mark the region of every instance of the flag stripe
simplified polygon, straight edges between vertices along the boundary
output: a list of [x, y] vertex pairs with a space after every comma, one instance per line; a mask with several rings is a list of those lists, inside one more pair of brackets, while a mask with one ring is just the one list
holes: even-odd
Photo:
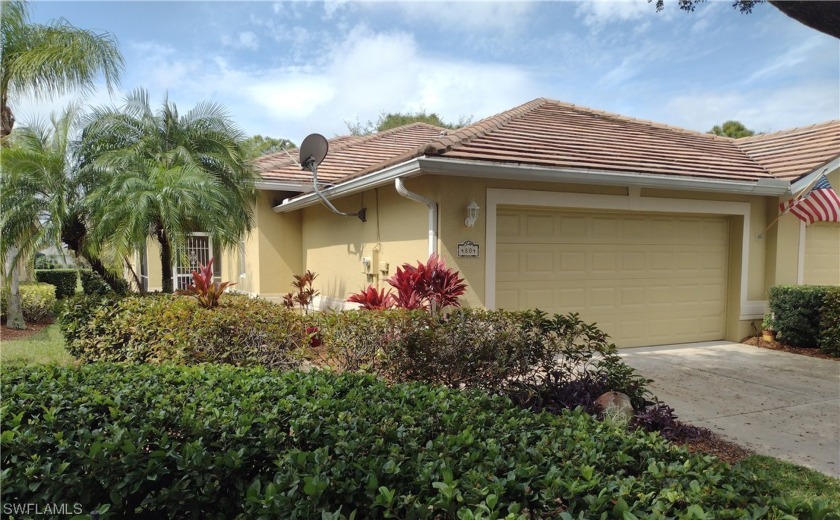
[[785, 202], [779, 203], [779, 209], [781, 214], [789, 212], [801, 220], [809, 224], [819, 221], [832, 222], [840, 222], [840, 197], [832, 188], [826, 177], [823, 174], [819, 181], [807, 192]]

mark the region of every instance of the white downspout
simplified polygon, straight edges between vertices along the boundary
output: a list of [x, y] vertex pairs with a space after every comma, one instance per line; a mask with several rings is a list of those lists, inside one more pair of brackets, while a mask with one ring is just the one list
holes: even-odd
[[401, 178], [397, 177], [395, 180], [395, 187], [397, 192], [402, 196], [414, 201], [425, 204], [429, 208], [428, 227], [428, 245], [429, 255], [437, 253], [437, 232], [438, 210], [436, 202], [426, 197], [410, 191], [406, 189]]

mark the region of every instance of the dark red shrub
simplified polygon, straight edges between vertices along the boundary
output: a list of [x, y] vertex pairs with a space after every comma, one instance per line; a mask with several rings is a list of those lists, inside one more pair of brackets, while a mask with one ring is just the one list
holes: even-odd
[[367, 310], [384, 310], [394, 306], [393, 296], [390, 290], [386, 293], [384, 288], [378, 290], [371, 285], [368, 288], [359, 293], [354, 294], [347, 298], [348, 302], [356, 303], [360, 304], [361, 308]]

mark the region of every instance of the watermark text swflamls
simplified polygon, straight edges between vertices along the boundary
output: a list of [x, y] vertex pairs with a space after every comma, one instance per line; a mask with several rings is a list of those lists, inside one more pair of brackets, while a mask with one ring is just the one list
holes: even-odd
[[83, 510], [82, 504], [78, 503], [3, 503], [2, 510], [4, 515], [24, 515], [33, 516], [46, 515], [50, 516], [61, 515], [78, 515], [82, 514]]

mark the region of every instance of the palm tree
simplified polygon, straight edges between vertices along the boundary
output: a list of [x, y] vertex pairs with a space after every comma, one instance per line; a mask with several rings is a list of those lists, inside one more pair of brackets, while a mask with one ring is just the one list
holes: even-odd
[[9, 104], [10, 96], [28, 93], [38, 97], [48, 97], [80, 90], [90, 90], [99, 76], [103, 75], [109, 89], [118, 82], [124, 63], [113, 36], [107, 33], [96, 33], [74, 27], [62, 19], [47, 25], [29, 23], [28, 5], [23, 0], [3, 0], [0, 4], [0, 140], [11, 134], [15, 119]]
[[[61, 19], [49, 25], [30, 24], [27, 4], [21, 0], [1, 0], [0, 5], [0, 154], [14, 126], [15, 119], [9, 104], [11, 96], [25, 93], [43, 98], [75, 91], [91, 89], [96, 79], [102, 73], [109, 90], [118, 82], [124, 63], [114, 38], [108, 33], [99, 34], [76, 28]], [[25, 328], [20, 306], [17, 265], [21, 258], [16, 244], [8, 244], [2, 249], [8, 253], [3, 258], [3, 272], [10, 275], [7, 281], [12, 285], [7, 314], [7, 325], [14, 328]], [[34, 221], [30, 229], [34, 231], [39, 227]]]
[[235, 247], [253, 225], [252, 208], [256, 198], [255, 174], [242, 143], [245, 137], [221, 106], [213, 103], [201, 103], [184, 115], [179, 115], [177, 107], [166, 99], [158, 112], [151, 109], [147, 92], [141, 89], [128, 95], [124, 107], [95, 109], [83, 135], [83, 154], [89, 168], [108, 180], [90, 194], [94, 240], [111, 242], [122, 253], [144, 249], [149, 238], [159, 241], [161, 253], [163, 292], [173, 291], [173, 260], [184, 258], [187, 236], [194, 232], [209, 232], [215, 242], [224, 247]]
[[13, 263], [30, 256], [37, 250], [52, 246], [60, 250], [63, 243], [78, 257], [84, 258], [111, 286], [116, 286], [118, 276], [106, 267], [99, 256], [108, 245], [93, 243], [88, 238], [88, 213], [84, 197], [98, 180], [90, 177], [90, 172], [79, 168], [77, 144], [73, 137], [78, 133], [79, 109], [73, 104], [59, 116], [53, 115], [49, 124], [38, 123], [16, 128], [0, 159], [3, 175], [0, 185], [2, 200], [0, 223], [3, 238], [0, 242], [0, 254], [5, 256], [14, 247]]

